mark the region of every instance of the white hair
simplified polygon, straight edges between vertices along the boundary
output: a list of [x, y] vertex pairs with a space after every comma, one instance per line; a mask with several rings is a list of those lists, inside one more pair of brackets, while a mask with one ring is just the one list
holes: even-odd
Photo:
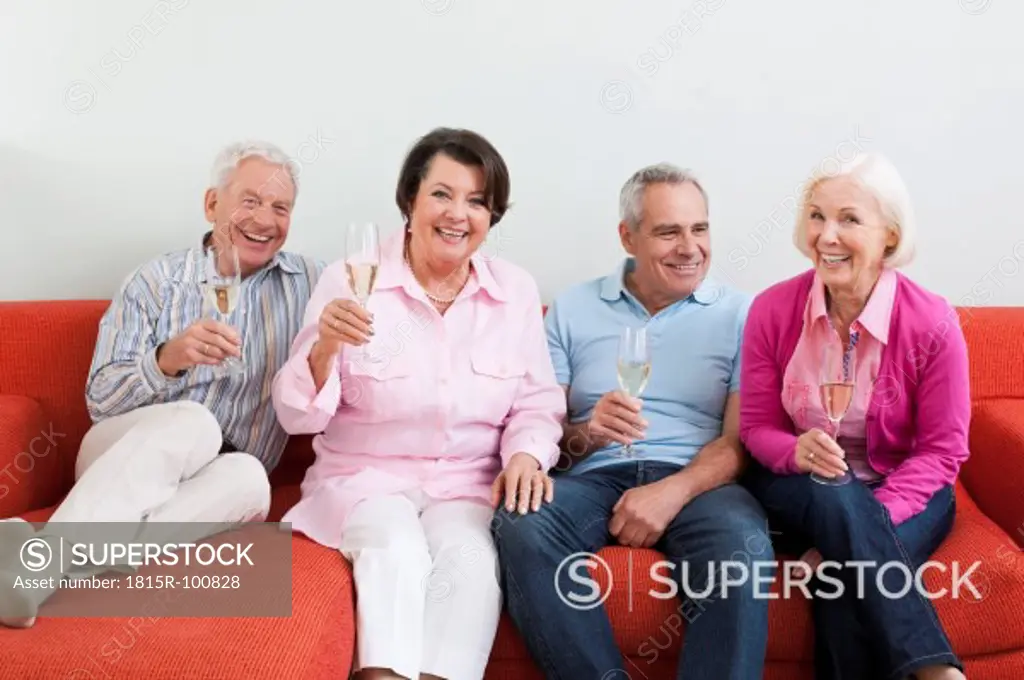
[[850, 177], [877, 200], [889, 230], [896, 234], [898, 241], [894, 248], [887, 250], [882, 265], [888, 268], [897, 268], [910, 264], [916, 253], [916, 223], [908, 190], [904, 181], [894, 165], [884, 156], [877, 152], [860, 152], [849, 161], [839, 163], [838, 172], [827, 172], [823, 170], [825, 164], [821, 164], [805, 185], [794, 231], [794, 243], [802, 254], [813, 259], [813, 254], [807, 242], [807, 206], [813, 191], [822, 181], [838, 177]]
[[298, 170], [293, 160], [277, 146], [271, 143], [259, 140], [248, 140], [230, 144], [220, 151], [213, 164], [211, 175], [211, 186], [220, 189], [225, 187], [231, 176], [241, 162], [247, 158], [258, 157], [280, 166], [286, 171], [293, 185], [297, 197], [299, 187], [298, 178]]
[[678, 184], [692, 183], [700, 193], [706, 206], [708, 202], [706, 193], [693, 173], [672, 164], [663, 162], [645, 167], [634, 173], [623, 186], [620, 192], [620, 219], [628, 225], [632, 230], [636, 230], [642, 220], [642, 209], [644, 193], [648, 186], [659, 183]]

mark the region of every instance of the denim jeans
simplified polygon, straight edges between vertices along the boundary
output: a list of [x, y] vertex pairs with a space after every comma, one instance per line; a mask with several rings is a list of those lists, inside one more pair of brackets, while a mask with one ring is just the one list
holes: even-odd
[[[815, 629], [815, 678], [825, 680], [898, 679], [926, 666], [946, 664], [962, 669], [931, 603], [914, 585], [903, 597], [886, 596], [906, 589], [908, 571], [913, 575], [926, 562], [949, 533], [955, 513], [955, 498], [952, 487], [944, 487], [935, 493], [924, 510], [895, 528], [885, 507], [875, 498], [872, 488], [856, 478], [841, 487], [814, 483], [807, 474], [776, 475], [753, 461], [741, 481], [767, 510], [773, 534], [780, 531], [782, 540], [775, 540], [776, 551], [798, 555], [811, 547], [817, 548], [824, 560], [842, 563], [852, 560], [866, 560], [878, 566], [864, 568], [861, 582], [855, 568], [824, 571], [843, 583], [843, 595], [837, 599], [812, 598]], [[808, 591], [836, 594], [837, 586], [814, 578], [808, 584]], [[887, 563], [900, 563], [908, 569], [888, 568], [882, 573], [882, 589], [878, 585], [879, 568]]]
[[[584, 606], [572, 604], [570, 593], [590, 595], [588, 587], [580, 588], [579, 573], [560, 565], [576, 553], [594, 553], [615, 540], [608, 532], [613, 507], [628, 489], [656, 482], [679, 471], [680, 467], [664, 463], [626, 461], [572, 476], [557, 476], [553, 502], [523, 516], [498, 508], [493, 526], [502, 574], [506, 607], [533, 657], [547, 678], [562, 680], [604, 680], [645, 677], [634, 661], [625, 662], [617, 647], [610, 622], [600, 599], [592, 598]], [[690, 593], [701, 593], [708, 562], [739, 561], [745, 556], [768, 562], [774, 560], [764, 510], [743, 487], [733, 483], [700, 495], [687, 504], [671, 522], [654, 548], [661, 551], [672, 564], [676, 584], [682, 586], [684, 560], [693, 571], [687, 578]], [[705, 600], [692, 601], [700, 610], [688, 623], [677, 677], [687, 680], [761, 680], [766, 652], [768, 599], [756, 596], [748, 583], [721, 596], [719, 584]]]

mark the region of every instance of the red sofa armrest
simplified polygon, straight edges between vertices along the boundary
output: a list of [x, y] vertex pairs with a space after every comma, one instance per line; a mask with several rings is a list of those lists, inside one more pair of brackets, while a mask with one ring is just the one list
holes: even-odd
[[964, 485], [981, 510], [1012, 537], [1020, 547], [1024, 548], [1024, 399], [991, 399], [974, 404], [970, 432], [970, 456], [963, 466], [960, 477]]
[[0, 395], [0, 519], [52, 505], [60, 496], [60, 472], [58, 451], [58, 442], [63, 435], [54, 431], [53, 423], [47, 420], [42, 406], [36, 401], [28, 397], [15, 395]]

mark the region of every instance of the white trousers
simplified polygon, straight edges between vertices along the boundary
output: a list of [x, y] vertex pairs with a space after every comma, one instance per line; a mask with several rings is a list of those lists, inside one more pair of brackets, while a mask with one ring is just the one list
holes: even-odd
[[489, 506], [470, 500], [433, 501], [418, 491], [367, 499], [357, 503], [344, 524], [340, 550], [353, 564], [357, 601], [357, 644], [355, 669], [386, 668], [406, 678], [417, 679], [422, 672], [451, 680], [478, 680], [482, 678], [492, 649], [501, 610], [501, 596], [497, 557], [490, 530], [493, 511]]
[[[85, 539], [85, 534], [106, 541], [194, 542], [246, 521], [266, 519], [270, 505], [270, 486], [264, 466], [255, 457], [242, 453], [220, 453], [222, 434], [216, 419], [203, 405], [189, 401], [148, 406], [99, 422], [85, 434], [76, 463], [76, 482], [66, 498], [37, 535], [47, 541], [55, 554], [61, 540]], [[56, 588], [16, 589], [9, 587], [19, 566], [10, 560], [0, 560], [0, 618], [31, 618]], [[56, 559], [45, 571], [31, 575], [59, 583], [64, 570]], [[72, 576], [82, 575], [105, 568], [75, 567]], [[12, 530], [31, 533], [30, 525]]]
[[259, 460], [245, 453], [220, 453], [222, 434], [216, 419], [203, 405], [189, 400], [144, 407], [98, 422], [84, 436], [76, 463], [76, 483], [41, 533], [57, 523], [73, 522], [176, 523], [174, 535], [162, 528], [159, 540], [179, 539], [186, 541], [206, 538], [214, 524], [230, 525], [247, 521], [266, 519], [270, 505], [270, 486], [265, 469]]

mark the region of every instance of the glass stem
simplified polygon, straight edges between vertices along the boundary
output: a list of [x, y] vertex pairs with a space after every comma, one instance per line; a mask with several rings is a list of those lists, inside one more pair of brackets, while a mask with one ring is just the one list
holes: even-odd
[[[838, 444], [838, 436], [841, 425], [841, 418], [835, 421], [834, 426], [835, 431], [833, 436], [833, 440]], [[844, 476], [841, 475], [835, 479], [840, 479]]]

